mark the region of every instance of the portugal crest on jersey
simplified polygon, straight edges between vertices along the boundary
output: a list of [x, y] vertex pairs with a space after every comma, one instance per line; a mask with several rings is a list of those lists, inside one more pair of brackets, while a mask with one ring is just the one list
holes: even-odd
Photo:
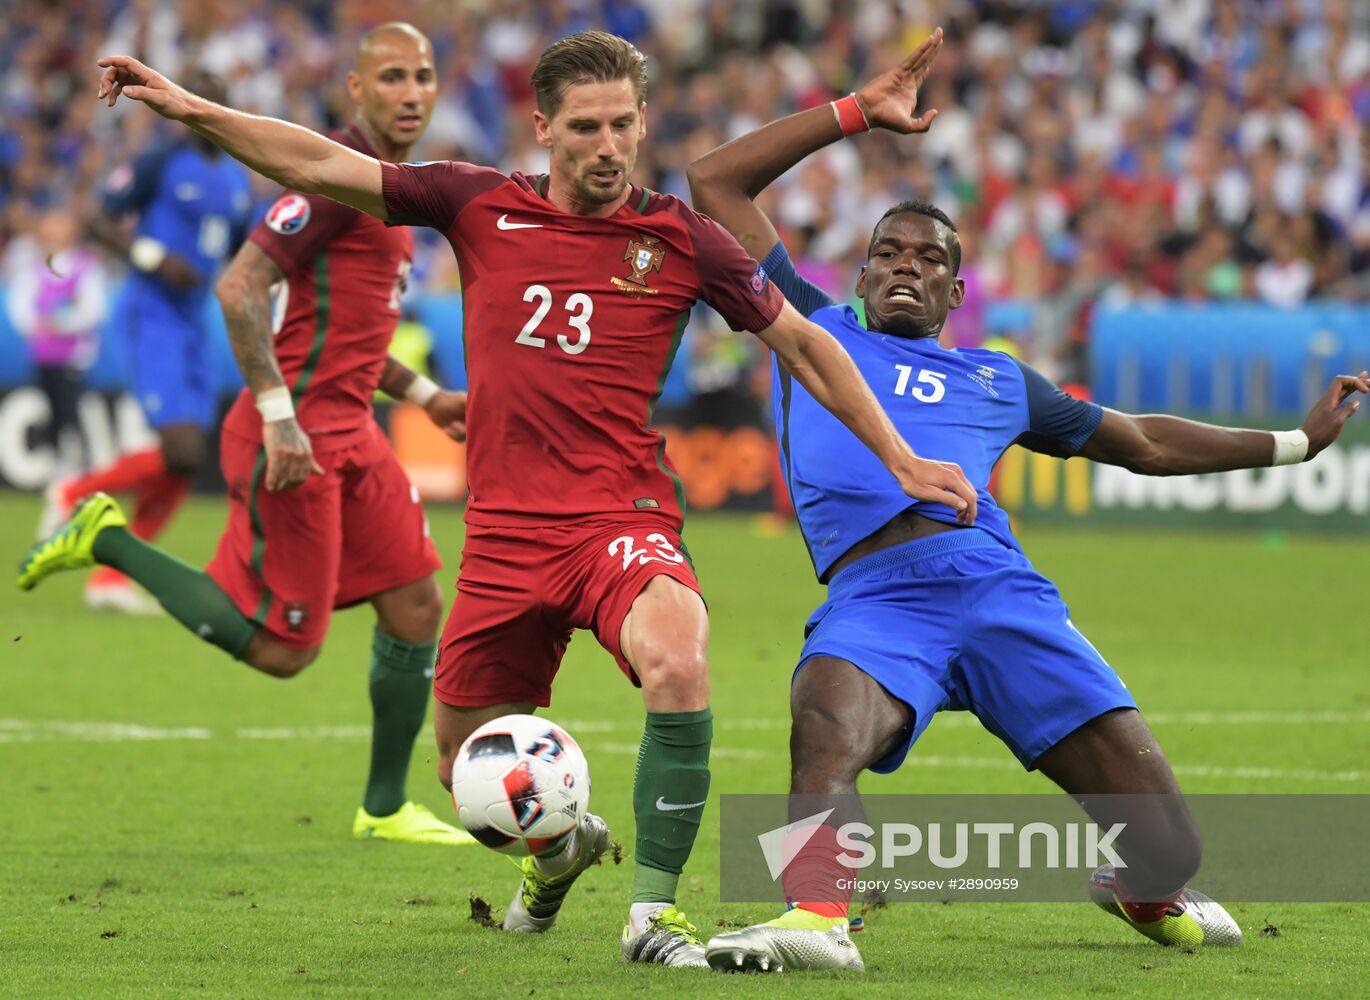
[[646, 287], [646, 275], [652, 271], [660, 272], [666, 251], [659, 246], [660, 239], [643, 235], [638, 240], [630, 240], [625, 251], [624, 260], [629, 261], [632, 271], [627, 280], [639, 286]]
[[265, 221], [270, 229], [282, 235], [291, 235], [303, 229], [309, 220], [311, 212], [310, 204], [304, 196], [293, 193], [282, 197], [274, 203], [267, 213]]

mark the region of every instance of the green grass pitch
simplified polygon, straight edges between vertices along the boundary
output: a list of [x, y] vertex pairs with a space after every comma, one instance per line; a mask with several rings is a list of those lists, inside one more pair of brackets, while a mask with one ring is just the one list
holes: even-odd
[[[348, 836], [367, 764], [369, 609], [339, 614], [319, 662], [291, 683], [258, 676], [164, 620], [135, 620], [86, 613], [75, 578], [51, 580], [32, 596], [0, 588], [0, 843], [0, 996], [612, 997], [671, 991], [684, 996], [1341, 996], [1361, 993], [1370, 967], [1370, 906], [1297, 904], [1233, 905], [1248, 941], [1242, 950], [1174, 954], [1149, 943], [1087, 904], [903, 905], [872, 913], [857, 940], [870, 969], [864, 977], [734, 977], [622, 965], [617, 943], [630, 881], [630, 865], [597, 867], [574, 890], [559, 926], [546, 937], [506, 937], [471, 921], [469, 896], [482, 896], [500, 916], [517, 880], [509, 861], [477, 846], [458, 850], [355, 842]], [[1370, 793], [1370, 685], [1359, 636], [1369, 541], [1047, 531], [1027, 527], [1024, 546], [1071, 602], [1075, 621], [1121, 672], [1148, 714], [1189, 792]], [[686, 533], [712, 606], [713, 706], [717, 717], [713, 793], [785, 790], [788, 681], [803, 619], [819, 598], [798, 536], [759, 538], [745, 519], [696, 517]], [[632, 851], [631, 778], [642, 713], [638, 696], [587, 634], [574, 640], [549, 715], [567, 725], [588, 753], [594, 778], [593, 804]], [[1020, 771], [1000, 744], [960, 718], [935, 723], [901, 773], [864, 782], [865, 791], [1046, 791], [1046, 780]], [[716, 810], [696, 846], [680, 902], [706, 935], [722, 921], [766, 919], [766, 909], [718, 903]], [[224, 517], [219, 501], [195, 500], [164, 539], [170, 550], [197, 563], [209, 557]], [[0, 496], [0, 549], [13, 566], [27, 546], [39, 507], [33, 497]], [[445, 817], [451, 811], [433, 775], [430, 735], [415, 754], [410, 791]], [[460, 512], [438, 507], [431, 515], [451, 586], [461, 537]]]

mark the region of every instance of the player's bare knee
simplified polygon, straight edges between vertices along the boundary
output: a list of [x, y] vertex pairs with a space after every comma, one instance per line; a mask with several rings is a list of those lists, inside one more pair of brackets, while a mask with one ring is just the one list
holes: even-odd
[[441, 591], [435, 579], [430, 577], [424, 586], [416, 588], [410, 612], [410, 624], [414, 634], [425, 637], [420, 641], [428, 642], [437, 637], [441, 628], [444, 608]]
[[289, 679], [299, 674], [316, 659], [320, 650], [318, 646], [302, 649], [290, 647], [271, 640], [256, 641], [263, 638], [260, 632], [242, 657], [252, 666], [271, 676], [281, 679]]
[[426, 579], [386, 593], [375, 599], [378, 627], [388, 635], [405, 642], [420, 644], [432, 642], [440, 632], [444, 607], [441, 590], [432, 576]]
[[650, 702], [668, 701], [677, 710], [688, 710], [687, 705], [696, 708], [703, 708], [708, 703], [708, 680], [706, 659], [699, 650], [670, 648], [667, 644], [643, 644], [634, 667], [641, 682], [645, 698]]

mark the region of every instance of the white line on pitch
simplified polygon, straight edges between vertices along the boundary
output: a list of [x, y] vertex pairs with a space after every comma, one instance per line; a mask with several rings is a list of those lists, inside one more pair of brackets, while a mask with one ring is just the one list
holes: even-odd
[[[0, 743], [80, 742], [208, 741], [217, 737], [213, 730], [203, 727], [166, 728], [127, 723], [0, 719]], [[1370, 780], [1370, 772], [1357, 770], [1337, 771], [1176, 764], [1173, 771], [1180, 776], [1259, 780], [1285, 780], [1319, 782], [1356, 782]], [[249, 727], [235, 729], [229, 738], [252, 741], [291, 741], [364, 742], [370, 740], [371, 728], [362, 724], [345, 726]], [[1189, 724], [1205, 725], [1244, 722], [1289, 721], [1310, 723], [1370, 721], [1370, 713], [1321, 712], [1317, 713], [1181, 713]], [[978, 769], [1016, 769], [1020, 765], [1009, 756], [993, 757], [918, 754], [915, 750], [907, 759], [909, 766]], [[770, 750], [724, 746], [713, 747], [714, 758], [747, 760], [782, 759], [788, 756], [782, 747]], [[581, 733], [636, 729], [638, 724], [626, 719], [621, 723], [603, 720], [566, 720], [566, 729]], [[593, 751], [627, 756], [638, 753], [638, 744], [612, 742], [586, 745]], [[741, 719], [742, 728], [778, 728], [782, 720]], [[954, 719], [976, 722], [972, 717], [957, 714], [938, 720], [943, 724]]]
[[127, 742], [161, 740], [210, 740], [214, 733], [207, 728], [195, 727], [171, 729], [122, 723], [54, 721], [32, 721], [12, 719], [0, 719], [0, 742], [70, 741], [85, 742]]
[[[1177, 765], [1172, 768], [1177, 775], [1186, 776], [1240, 779], [1309, 781], [1318, 782], [1354, 782], [1370, 780], [1370, 772], [1358, 771], [1328, 771], [1243, 767], [1234, 768], [1202, 765]], [[999, 770], [1020, 770], [1021, 766], [1012, 756], [990, 757], [934, 755], [920, 755], [915, 751], [906, 758], [906, 765], [919, 767], [957, 768]], [[725, 747], [715, 747], [711, 753], [716, 758], [762, 759], [787, 758], [787, 754], [781, 751], [743, 750]], [[590, 748], [601, 752], [621, 754], [636, 754], [639, 746], [627, 744], [599, 744]]]
[[[1279, 712], [1267, 711], [1214, 712], [1210, 711], [1150, 712], [1143, 710], [1142, 714], [1149, 724], [1162, 726], [1369, 724], [1370, 710], [1348, 712], [1340, 710]], [[789, 718], [729, 718], [725, 716], [716, 720], [718, 728], [724, 730], [789, 730]], [[980, 721], [969, 712], [941, 712], [933, 724], [940, 728], [980, 728]], [[576, 724], [567, 720], [567, 728], [576, 729]], [[624, 719], [624, 728], [637, 724]]]
[[[0, 743], [46, 741], [108, 742], [174, 740], [206, 740], [214, 738], [213, 730], [203, 727], [159, 727], [128, 723], [51, 720], [0, 719]], [[1215, 712], [1201, 711], [1145, 713], [1148, 722], [1161, 726], [1370, 724], [1370, 710], [1353, 711], [1327, 710], [1282, 712], [1266, 711]], [[322, 740], [362, 741], [370, 738], [369, 725], [242, 727], [233, 730], [232, 738], [259, 741]], [[569, 731], [580, 734], [641, 730], [641, 721], [631, 718], [616, 720], [559, 719]], [[790, 720], [783, 718], [724, 717], [716, 721], [720, 730], [760, 731], [789, 730]], [[967, 712], [943, 712], [934, 724], [940, 728], [979, 728], [979, 721]]]

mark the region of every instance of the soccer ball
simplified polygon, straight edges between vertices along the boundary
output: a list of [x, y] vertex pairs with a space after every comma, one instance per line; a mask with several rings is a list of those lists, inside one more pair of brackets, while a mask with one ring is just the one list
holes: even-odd
[[477, 841], [499, 852], [514, 855], [542, 854], [551, 851], [576, 828], [589, 803], [590, 783], [587, 760], [574, 740], [559, 725], [532, 715], [509, 715], [488, 722], [472, 733], [459, 750], [453, 766], [452, 794], [459, 821]]

